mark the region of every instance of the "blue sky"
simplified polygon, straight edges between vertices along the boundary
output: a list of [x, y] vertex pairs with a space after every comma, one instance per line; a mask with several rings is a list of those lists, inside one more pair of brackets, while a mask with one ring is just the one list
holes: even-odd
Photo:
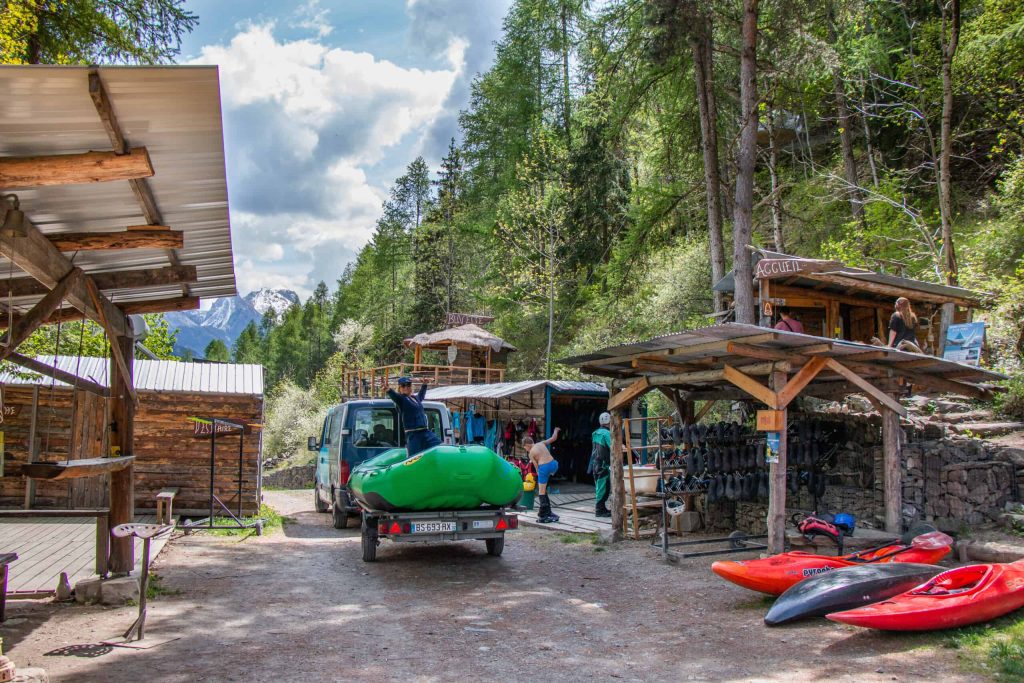
[[458, 111], [467, 105], [472, 78], [490, 65], [509, 0], [189, 0], [186, 5], [199, 16], [199, 26], [184, 42], [179, 63], [219, 64], [236, 274], [241, 295], [260, 287], [287, 287], [305, 296], [323, 279], [330, 287], [370, 236], [389, 185], [421, 153], [434, 169], [457, 130]]

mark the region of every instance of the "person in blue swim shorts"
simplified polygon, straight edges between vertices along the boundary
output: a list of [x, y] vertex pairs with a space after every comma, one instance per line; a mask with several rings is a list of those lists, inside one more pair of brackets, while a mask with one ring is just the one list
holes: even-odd
[[530, 460], [537, 472], [539, 510], [537, 519], [541, 523], [551, 523], [559, 521], [559, 517], [552, 513], [550, 502], [547, 491], [548, 482], [558, 469], [558, 463], [551, 454], [548, 445], [554, 442], [558, 437], [561, 428], [556, 427], [549, 439], [537, 443], [529, 436], [524, 437], [523, 446], [528, 452]]

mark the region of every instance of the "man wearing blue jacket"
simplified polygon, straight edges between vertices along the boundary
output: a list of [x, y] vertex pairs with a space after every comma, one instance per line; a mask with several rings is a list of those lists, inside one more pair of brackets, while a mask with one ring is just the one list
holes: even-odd
[[422, 403], [425, 397], [429, 380], [424, 380], [418, 393], [413, 395], [411, 377], [401, 377], [398, 381], [398, 392], [389, 388], [387, 392], [388, 397], [393, 401], [398, 409], [404, 429], [408, 453], [410, 457], [442, 443], [441, 439], [430, 428]]

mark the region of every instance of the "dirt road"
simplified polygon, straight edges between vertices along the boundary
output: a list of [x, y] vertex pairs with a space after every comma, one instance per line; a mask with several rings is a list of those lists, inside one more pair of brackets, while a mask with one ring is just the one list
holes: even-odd
[[524, 529], [509, 538], [503, 558], [488, 558], [481, 542], [431, 546], [382, 546], [376, 565], [361, 562], [358, 532], [333, 530], [327, 516], [311, 511], [311, 492], [269, 492], [268, 501], [293, 520], [272, 536], [245, 539], [195, 536], [174, 540], [160, 557], [156, 568], [166, 586], [181, 593], [152, 601], [146, 635], [154, 641], [177, 638], [141, 651], [90, 646], [126, 628], [134, 616], [134, 608], [68, 607], [18, 602], [10, 610], [14, 623], [0, 628], [6, 651], [19, 666], [43, 666], [55, 681], [635, 681], [722, 680], [945, 681], [980, 680], [960, 668], [954, 651], [930, 646], [934, 639], [873, 634], [820, 621], [790, 628], [767, 629], [761, 622], [767, 603], [710, 575], [708, 559], [677, 565], [665, 564], [642, 542], [609, 549], [542, 530]]

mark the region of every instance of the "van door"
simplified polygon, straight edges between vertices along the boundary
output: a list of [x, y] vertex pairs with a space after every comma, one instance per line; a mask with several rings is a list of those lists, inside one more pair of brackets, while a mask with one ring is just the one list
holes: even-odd
[[341, 405], [331, 410], [331, 423], [329, 433], [329, 437], [328, 454], [327, 458], [328, 464], [328, 481], [333, 484], [338, 481], [339, 462], [345, 438], [342, 433], [342, 429], [345, 419], [345, 406]]
[[325, 418], [320, 439], [320, 447], [317, 454], [316, 473], [316, 481], [322, 486], [329, 488], [329, 459], [332, 429], [335, 419], [336, 409], [328, 412], [327, 417]]
[[344, 423], [350, 434], [343, 439], [341, 459], [344, 463], [340, 475], [339, 484], [345, 485], [351, 469], [368, 459], [399, 446], [400, 438], [398, 416], [393, 406], [381, 405], [349, 405]]

